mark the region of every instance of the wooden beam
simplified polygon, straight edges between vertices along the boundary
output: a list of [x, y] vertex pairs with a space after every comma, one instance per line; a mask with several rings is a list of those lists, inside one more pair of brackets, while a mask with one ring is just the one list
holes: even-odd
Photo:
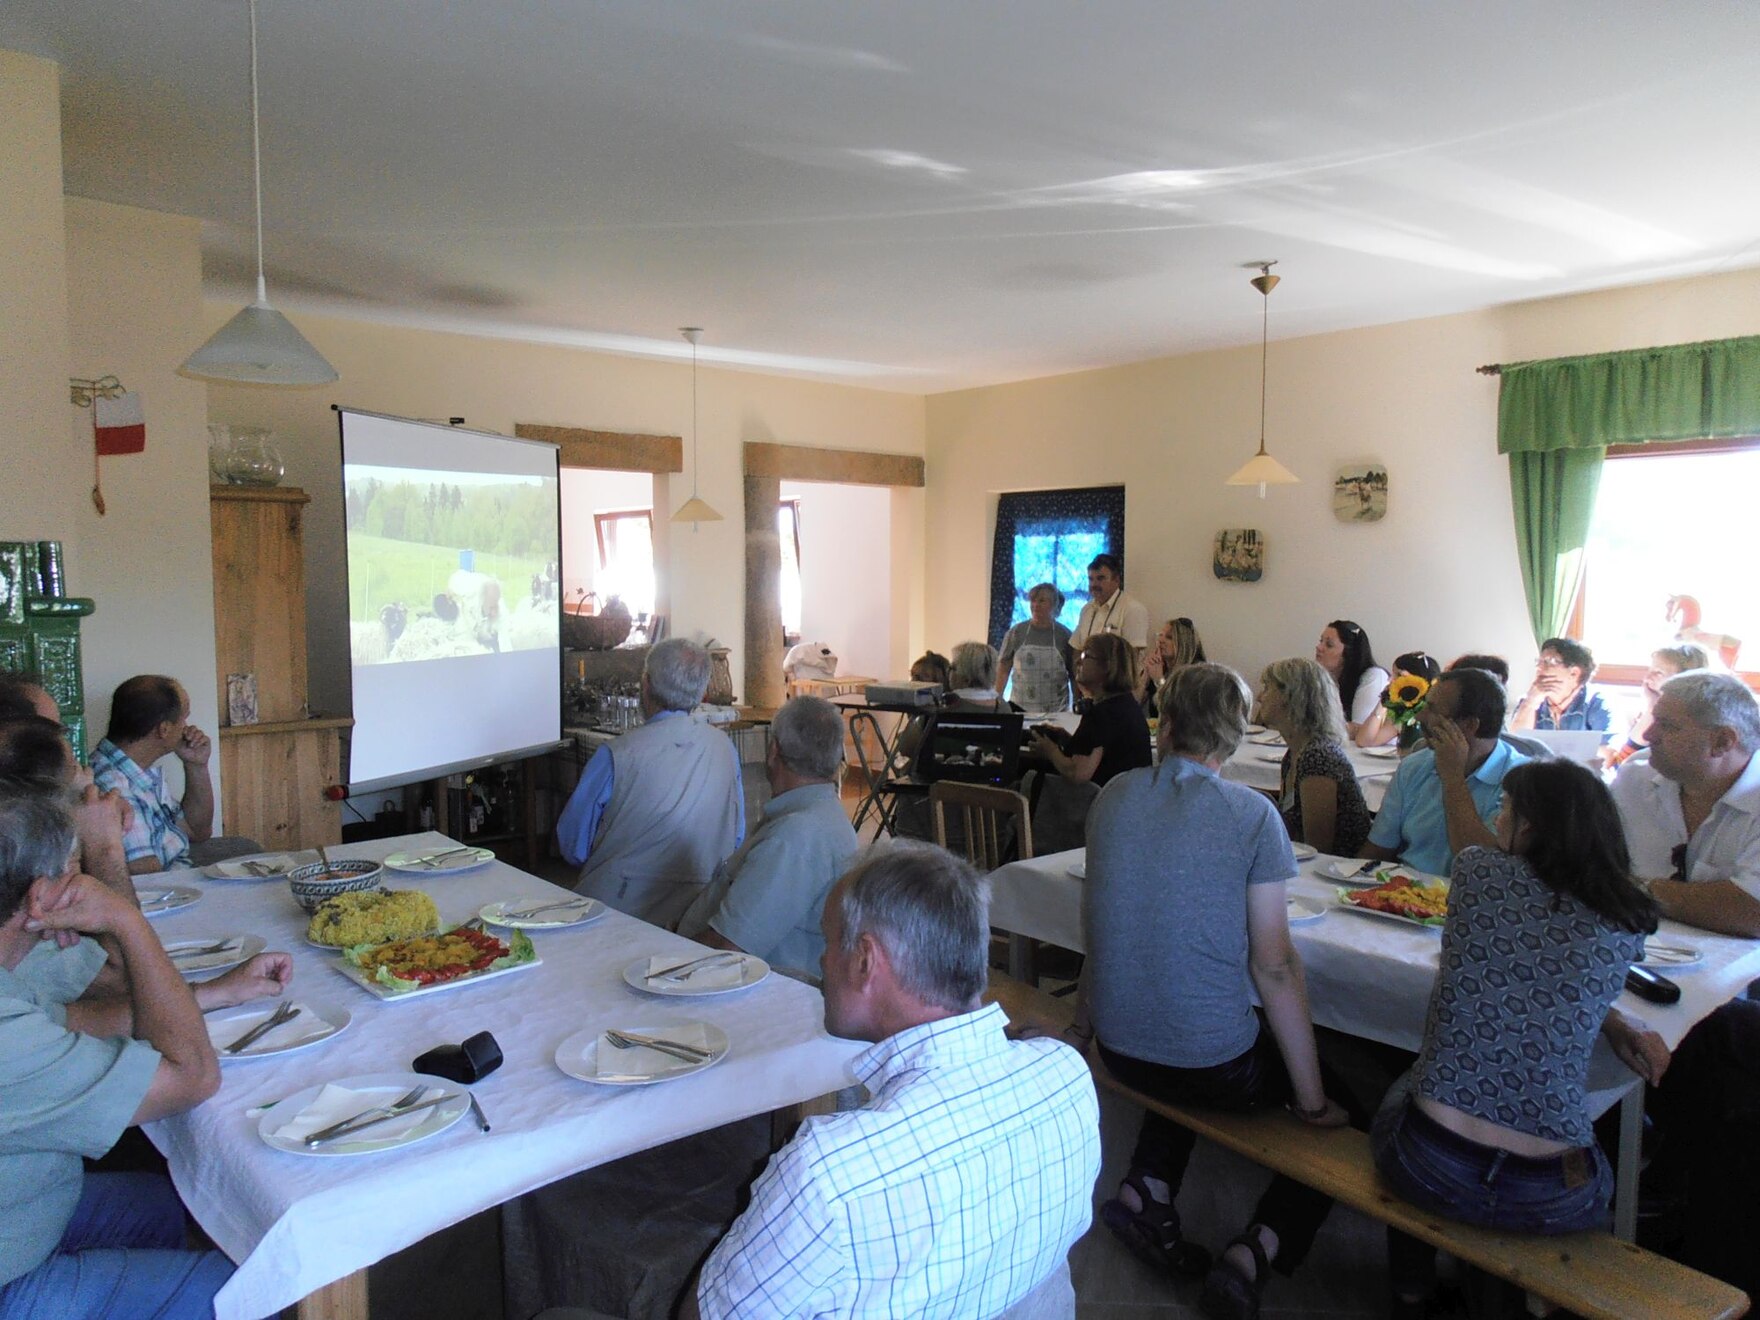
[[746, 442], [744, 446], [744, 471], [747, 476], [846, 484], [865, 484], [922, 488], [925, 484], [925, 464], [923, 458], [909, 455], [786, 445], [764, 442]]
[[785, 698], [782, 648], [783, 634], [780, 595], [781, 556], [777, 513], [781, 487], [777, 477], [748, 474], [744, 479], [744, 509], [746, 536], [745, 583], [744, 703], [750, 706], [778, 708]]
[[568, 468], [586, 468], [663, 473], [683, 472], [682, 437], [592, 430], [583, 428], [525, 423], [516, 423], [515, 437], [553, 443], [559, 445], [561, 466]]

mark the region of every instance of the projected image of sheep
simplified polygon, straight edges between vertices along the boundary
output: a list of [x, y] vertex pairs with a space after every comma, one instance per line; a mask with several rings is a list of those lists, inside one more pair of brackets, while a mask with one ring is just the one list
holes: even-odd
[[428, 471], [350, 464], [344, 470], [347, 537], [351, 661], [355, 667], [556, 647], [559, 619], [559, 548], [556, 519], [558, 484], [554, 477]]

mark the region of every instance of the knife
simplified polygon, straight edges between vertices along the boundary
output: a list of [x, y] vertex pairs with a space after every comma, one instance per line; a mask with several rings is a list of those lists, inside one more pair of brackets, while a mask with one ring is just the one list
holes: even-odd
[[305, 1138], [303, 1143], [309, 1148], [354, 1135], [372, 1126], [437, 1106], [457, 1098], [456, 1093], [421, 1101], [392, 1112], [380, 1113], [371, 1117], [350, 1119]]

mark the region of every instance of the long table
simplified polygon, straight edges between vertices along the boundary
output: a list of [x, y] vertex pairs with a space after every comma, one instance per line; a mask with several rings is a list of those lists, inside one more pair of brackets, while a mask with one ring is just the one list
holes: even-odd
[[[1264, 740], [1276, 738], [1273, 733], [1250, 735], [1221, 767], [1222, 777], [1263, 791], [1275, 797], [1281, 793], [1281, 760], [1288, 747], [1280, 741], [1273, 743]], [[1344, 750], [1358, 778], [1366, 805], [1372, 812], [1380, 809], [1388, 786], [1399, 763], [1390, 746], [1384, 749], [1364, 749], [1347, 743]]]
[[[326, 1316], [365, 1316], [364, 1268], [452, 1224], [573, 1173], [710, 1128], [819, 1097], [848, 1085], [847, 1064], [863, 1046], [825, 1035], [818, 991], [776, 974], [744, 992], [701, 998], [661, 998], [633, 990], [621, 979], [624, 967], [647, 956], [701, 950], [691, 941], [615, 912], [582, 927], [530, 932], [542, 963], [537, 967], [405, 1002], [381, 1002], [333, 969], [336, 956], [305, 943], [306, 921], [283, 880], [238, 883], [177, 871], [165, 879], [202, 888], [200, 903], [154, 922], [165, 940], [252, 932], [294, 955], [293, 997], [346, 1007], [354, 1018], [343, 1034], [303, 1052], [223, 1063], [222, 1089], [205, 1105], [148, 1127], [190, 1212], [239, 1268], [215, 1302], [218, 1320], [251, 1320], [319, 1293]], [[404, 1068], [421, 1052], [492, 1030], [506, 1055], [503, 1067], [473, 1088], [494, 1128], [484, 1135], [468, 1117], [438, 1136], [406, 1148], [344, 1159], [285, 1154], [262, 1143], [247, 1109], [327, 1080]], [[730, 1053], [705, 1073], [645, 1087], [600, 1087], [563, 1075], [552, 1059], [560, 1042], [586, 1027], [655, 1026], [690, 1020], [714, 1022], [730, 1036]], [[419, 887], [432, 895], [447, 925], [463, 922], [489, 901], [558, 898], [567, 892], [498, 861], [455, 876], [386, 877], [392, 887]], [[454, 841], [433, 832], [331, 849], [332, 856], [381, 858], [400, 849], [442, 850]]]
[[[1317, 899], [1328, 905], [1323, 917], [1291, 925], [1292, 940], [1302, 959], [1312, 1018], [1317, 1025], [1415, 1052], [1421, 1044], [1428, 1002], [1439, 961], [1440, 933], [1338, 908], [1338, 883], [1318, 873], [1319, 866], [1334, 859], [1321, 855], [1300, 864], [1300, 874], [1288, 883], [1290, 896]], [[1760, 941], [1721, 936], [1665, 920], [1658, 935], [1669, 943], [1697, 947], [1704, 955], [1702, 962], [1667, 973], [1683, 991], [1676, 1005], [1656, 1005], [1623, 991], [1615, 1004], [1620, 1010], [1647, 1022], [1673, 1050], [1698, 1022], [1737, 995], [1760, 974]], [[1034, 939], [1085, 952], [1082, 916], [1085, 850], [1073, 850], [1008, 864], [992, 873], [991, 925], [1018, 938]], [[1592, 1058], [1589, 1080], [1596, 1112], [1622, 1103], [1616, 1226], [1628, 1239], [1635, 1227], [1637, 1155], [1643, 1089], [1602, 1040]]]

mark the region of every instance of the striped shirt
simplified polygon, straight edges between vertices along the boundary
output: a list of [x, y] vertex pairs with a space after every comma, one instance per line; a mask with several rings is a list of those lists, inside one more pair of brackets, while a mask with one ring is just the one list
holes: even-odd
[[872, 1098], [862, 1109], [809, 1119], [754, 1184], [751, 1205], [713, 1252], [702, 1272], [697, 1300], [705, 1320], [723, 1317], [906, 1317], [986, 1318], [1001, 1314], [1057, 1269], [1090, 1222], [1092, 1189], [1099, 1169], [1098, 1110], [1090, 1072], [1078, 1052], [1052, 1040], [1009, 1041], [1002, 1009], [994, 1006], [908, 1029], [874, 1045], [853, 1063]]
[[189, 832], [181, 804], [168, 795], [161, 770], [141, 767], [108, 738], [102, 740], [92, 755], [91, 767], [97, 787], [102, 791], [117, 791], [133, 810], [133, 821], [122, 838], [127, 862], [151, 858], [163, 869], [189, 865]]

